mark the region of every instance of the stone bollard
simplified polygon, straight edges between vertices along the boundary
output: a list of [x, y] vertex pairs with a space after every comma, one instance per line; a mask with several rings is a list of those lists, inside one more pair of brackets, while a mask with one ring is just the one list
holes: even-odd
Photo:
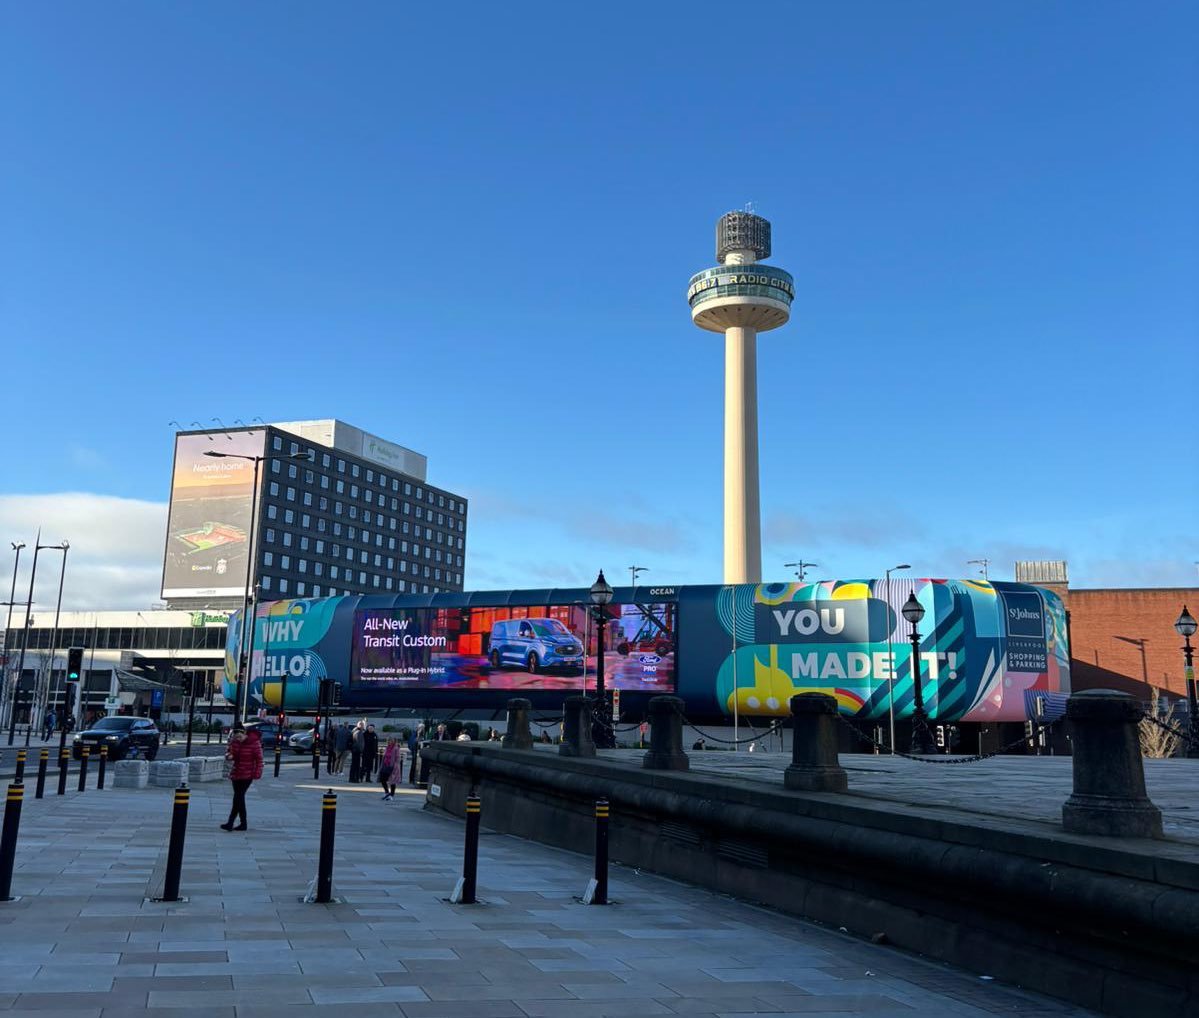
[[643, 758], [643, 767], [650, 769], [675, 770], [689, 770], [689, 760], [683, 749], [682, 722], [684, 701], [678, 697], [668, 696], [658, 696], [650, 699], [648, 709], [651, 732], [651, 747]]
[[1132, 696], [1118, 691], [1094, 689], [1072, 694], [1067, 702], [1066, 715], [1072, 727], [1073, 793], [1062, 806], [1063, 828], [1070, 833], [1133, 837], [1163, 838], [1161, 812], [1147, 797], [1138, 726], [1143, 714], [1141, 706]]
[[790, 702], [794, 729], [793, 734], [792, 763], [784, 771], [784, 787], [790, 790], [829, 792], [846, 792], [848, 787], [846, 771], [839, 765], [837, 722], [838, 705], [835, 697], [820, 693], [803, 693], [791, 697]]
[[507, 701], [507, 728], [502, 740], [502, 748], [513, 749], [532, 749], [534, 744], [530, 726], [529, 713], [532, 707], [531, 701], [523, 698], [515, 698]]
[[186, 784], [188, 780], [188, 765], [180, 760], [167, 761], [163, 760], [157, 760], [149, 763], [149, 783], [154, 786], [174, 788], [181, 784]]
[[597, 754], [592, 731], [592, 701], [584, 696], [572, 696], [565, 699], [564, 708], [563, 736], [559, 749], [559, 755], [570, 757], [593, 757]]
[[114, 788], [146, 788], [148, 784], [150, 763], [144, 759], [118, 760], [113, 766], [113, 779], [112, 784]]

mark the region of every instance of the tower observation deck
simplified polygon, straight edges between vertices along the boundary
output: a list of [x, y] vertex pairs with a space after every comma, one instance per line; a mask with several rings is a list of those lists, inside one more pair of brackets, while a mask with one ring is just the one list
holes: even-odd
[[758, 262], [771, 254], [771, 226], [768, 220], [748, 212], [730, 212], [721, 217], [716, 226], [716, 259], [721, 265], [698, 272], [689, 280], [688, 297], [693, 322], [702, 329], [725, 334], [724, 506], [724, 583], [761, 583], [761, 563], [756, 366], [756, 333], [777, 328], [788, 321], [795, 288], [790, 273]]

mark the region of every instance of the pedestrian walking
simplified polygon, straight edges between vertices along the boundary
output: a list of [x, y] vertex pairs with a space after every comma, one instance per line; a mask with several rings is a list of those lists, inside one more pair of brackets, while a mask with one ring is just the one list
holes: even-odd
[[373, 724], [367, 723], [363, 739], [362, 778], [363, 782], [370, 782], [372, 775], [378, 763], [379, 751], [379, 740]]
[[410, 757], [408, 780], [409, 785], [416, 785], [417, 763], [420, 746], [425, 734], [425, 726], [423, 723], [418, 725], [414, 732], [410, 732], [408, 745]]
[[56, 717], [56, 713], [52, 707], [47, 707], [43, 721], [43, 732], [42, 737], [43, 741], [49, 741], [55, 731]]
[[379, 781], [383, 789], [383, 801], [393, 800], [396, 790], [395, 776], [400, 769], [400, 747], [396, 738], [389, 736], [382, 758], [379, 771]]
[[[221, 828], [227, 831], [237, 830], [244, 831], [248, 826], [245, 796], [253, 781], [261, 778], [263, 771], [263, 758], [260, 735], [257, 730], [249, 732], [239, 723], [231, 734], [226, 753], [226, 760], [230, 761], [229, 777], [233, 787], [233, 797], [229, 818]], [[234, 819], [241, 819], [235, 827]]]
[[343, 721], [338, 727], [336, 733], [336, 740], [337, 756], [335, 769], [335, 773], [342, 773], [344, 769], [345, 760], [350, 748], [351, 735], [348, 723]]
[[365, 723], [360, 720], [354, 727], [352, 732], [349, 750], [351, 758], [349, 778], [350, 783], [359, 783], [362, 779], [362, 756], [364, 747]]

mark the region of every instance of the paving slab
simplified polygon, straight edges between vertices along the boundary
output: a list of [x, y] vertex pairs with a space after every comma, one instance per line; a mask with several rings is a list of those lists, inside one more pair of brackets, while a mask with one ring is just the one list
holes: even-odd
[[299, 901], [315, 873], [323, 785], [291, 770], [256, 784], [249, 795], [250, 831], [227, 833], [217, 827], [229, 808], [228, 786], [217, 782], [193, 788], [181, 890], [187, 902], [157, 904], [173, 797], [168, 788], [90, 790], [25, 802], [12, 889], [20, 900], [0, 905], [0, 1015], [29, 1016], [265, 1018], [353, 1014], [355, 1018], [509, 1018], [759, 1014], [986, 1015], [1013, 1010], [1025, 1015], [1084, 1015], [1090, 1012], [960, 971], [663, 878], [613, 866], [610, 892], [619, 905], [588, 908], [577, 901], [590, 875], [590, 859], [489, 832], [480, 843], [479, 895], [485, 905], [454, 906], [445, 901], [461, 867], [463, 828], [458, 820], [422, 810], [423, 796], [411, 790], [384, 804], [376, 788], [334, 783], [339, 795], [334, 888], [342, 903], [325, 907]]

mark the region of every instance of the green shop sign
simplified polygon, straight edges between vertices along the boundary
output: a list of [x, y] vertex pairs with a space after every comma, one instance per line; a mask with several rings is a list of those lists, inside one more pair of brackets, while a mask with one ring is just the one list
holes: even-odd
[[190, 613], [190, 624], [194, 627], [202, 627], [208, 624], [215, 624], [228, 625], [228, 615], [210, 614], [200, 611]]

